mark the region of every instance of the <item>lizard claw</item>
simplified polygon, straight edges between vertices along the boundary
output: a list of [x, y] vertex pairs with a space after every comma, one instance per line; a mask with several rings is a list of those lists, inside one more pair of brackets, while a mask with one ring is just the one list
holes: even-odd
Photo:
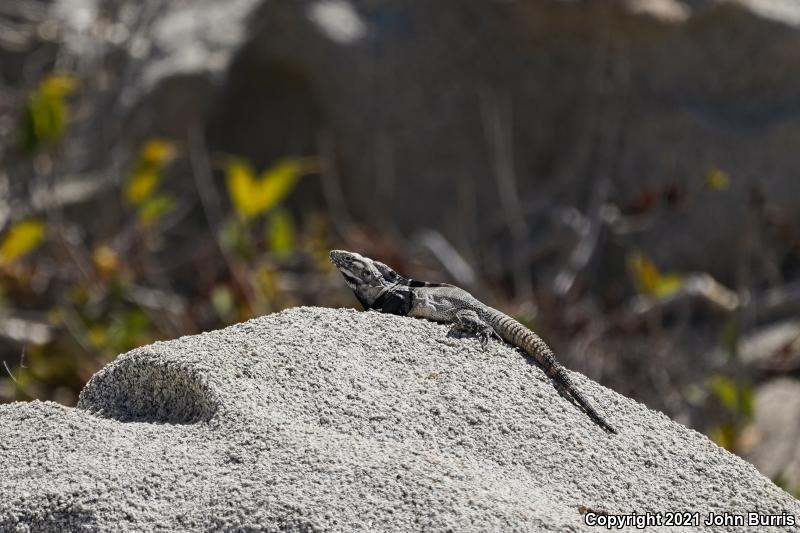
[[454, 336], [459, 334], [473, 336], [478, 338], [484, 351], [492, 337], [500, 338], [492, 326], [480, 318], [474, 310], [468, 309], [458, 311], [454, 319], [449, 334]]
[[500, 339], [499, 335], [496, 332], [491, 326], [489, 326], [478, 333], [482, 348], [485, 350], [487, 347], [490, 339], [495, 338]]
[[465, 332], [463, 328], [458, 325], [460, 324], [454, 324], [449, 328], [447, 336], [450, 337], [459, 337], [465, 335]]

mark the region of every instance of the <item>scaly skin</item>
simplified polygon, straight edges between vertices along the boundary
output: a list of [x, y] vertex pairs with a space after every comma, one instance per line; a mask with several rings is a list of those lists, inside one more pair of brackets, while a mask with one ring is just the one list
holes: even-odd
[[509, 316], [482, 303], [466, 291], [452, 285], [422, 282], [402, 277], [386, 265], [351, 252], [333, 250], [330, 257], [365, 308], [384, 312], [454, 324], [450, 330], [477, 335], [485, 345], [491, 337], [497, 337], [520, 349], [538, 362], [564, 396], [576, 402], [596, 424], [610, 433], [618, 433], [591, 405], [583, 394], [574, 386], [565, 369], [556, 359], [550, 347], [536, 334]]

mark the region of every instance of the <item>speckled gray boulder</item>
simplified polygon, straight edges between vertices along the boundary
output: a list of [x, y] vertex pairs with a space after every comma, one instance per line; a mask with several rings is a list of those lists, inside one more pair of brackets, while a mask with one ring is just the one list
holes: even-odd
[[749, 511], [800, 516], [800, 504], [743, 461], [668, 418], [573, 373], [574, 380], [621, 431], [609, 436], [558, 394], [541, 370], [512, 348], [494, 341], [485, 352], [476, 340], [447, 338], [445, 326], [420, 320], [347, 310], [296, 308], [214, 332], [150, 345], [125, 354], [96, 374], [82, 392], [78, 408], [38, 402], [0, 405], [0, 531], [392, 531], [589, 530], [578, 507], [602, 508], [612, 513], [683, 511], [743, 513]]

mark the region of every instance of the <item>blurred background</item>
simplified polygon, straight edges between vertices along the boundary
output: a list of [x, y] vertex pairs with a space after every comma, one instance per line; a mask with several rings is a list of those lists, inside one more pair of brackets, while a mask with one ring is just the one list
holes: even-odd
[[326, 258], [331, 247], [360, 251], [416, 278], [456, 283], [541, 333], [566, 365], [699, 431], [748, 460], [786, 490], [800, 496], [800, 4], [793, 0], [439, 0], [435, 2], [371, 0], [2, 0], [0, 9], [0, 402], [39, 399], [73, 405], [89, 376], [121, 353], [146, 343], [202, 332], [296, 305], [359, 306]]

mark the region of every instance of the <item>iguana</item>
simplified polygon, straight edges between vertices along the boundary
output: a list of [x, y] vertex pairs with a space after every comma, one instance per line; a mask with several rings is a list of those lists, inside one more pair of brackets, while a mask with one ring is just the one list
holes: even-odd
[[330, 258], [365, 309], [447, 323], [452, 323], [451, 332], [468, 334], [477, 336], [485, 347], [490, 338], [497, 338], [507, 342], [533, 357], [539, 363], [561, 393], [578, 404], [596, 424], [610, 433], [618, 433], [590, 404], [582, 392], [576, 389], [565, 369], [555, 358], [551, 349], [540, 337], [514, 319], [495, 309], [484, 304], [463, 289], [446, 283], [431, 283], [405, 278], [386, 265], [355, 253], [341, 250], [332, 250]]

